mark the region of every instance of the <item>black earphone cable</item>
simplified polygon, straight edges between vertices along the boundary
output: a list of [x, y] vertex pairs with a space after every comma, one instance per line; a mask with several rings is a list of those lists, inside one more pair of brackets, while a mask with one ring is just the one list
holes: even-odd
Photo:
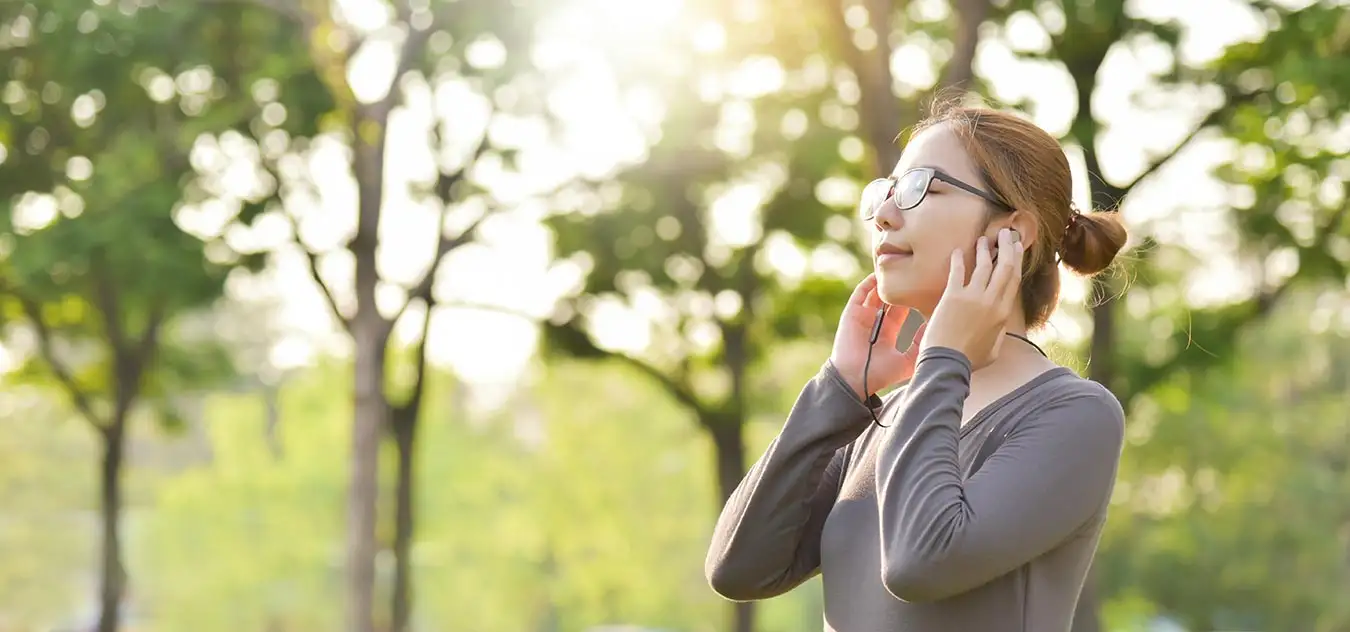
[[[879, 337], [887, 310], [886, 305], [878, 309], [874, 325], [871, 331], [867, 352], [864, 363], [862, 380], [864, 401], [873, 419], [873, 423], [882, 428], [891, 427], [880, 423], [875, 409], [867, 401], [872, 397], [867, 385], [873, 348]], [[1005, 331], [1005, 335], [1015, 338], [1027, 343], [1043, 356], [1049, 358], [1048, 354], [1038, 345], [1025, 336]]]
[[872, 354], [872, 350], [879, 337], [887, 310], [887, 306], [883, 306], [878, 309], [876, 318], [871, 333], [863, 370], [863, 396], [873, 420], [875, 424], [883, 428], [889, 427], [884, 425], [880, 424], [876, 411], [866, 400], [870, 400], [871, 394], [867, 386], [867, 381]]

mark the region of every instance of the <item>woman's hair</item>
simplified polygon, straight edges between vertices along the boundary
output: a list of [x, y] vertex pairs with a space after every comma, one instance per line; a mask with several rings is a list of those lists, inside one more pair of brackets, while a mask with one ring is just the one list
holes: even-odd
[[1029, 214], [1037, 224], [1037, 237], [1025, 252], [1021, 304], [1028, 329], [1039, 326], [1047, 321], [1057, 305], [1060, 286], [1057, 266], [1059, 262], [1080, 275], [1092, 276], [1106, 269], [1127, 241], [1127, 232], [1115, 212], [1080, 213], [1072, 203], [1072, 181], [1069, 163], [1057, 140], [1036, 125], [1017, 115], [987, 108], [940, 104], [931, 116], [916, 126], [913, 133], [944, 123], [961, 138], [984, 182], [994, 195], [1015, 209]]

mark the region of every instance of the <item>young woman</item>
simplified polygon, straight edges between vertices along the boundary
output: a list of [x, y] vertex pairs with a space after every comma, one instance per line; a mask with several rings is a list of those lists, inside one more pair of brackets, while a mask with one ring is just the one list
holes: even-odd
[[[1071, 170], [1056, 139], [1018, 116], [986, 109], [956, 107], [940, 112], [917, 128], [891, 176], [868, 185], [859, 209], [874, 231], [875, 272], [858, 285], [842, 314], [830, 359], [804, 388], [779, 435], [745, 477], [719, 517], [704, 569], [714, 590], [732, 600], [759, 600], [783, 594], [818, 573], [823, 575], [825, 630], [833, 632], [1050, 632], [1067, 631], [1106, 517], [1122, 445], [1123, 408], [1107, 389], [1053, 363], [1024, 333], [1045, 323], [1058, 302], [1060, 264], [1087, 276], [1105, 269], [1125, 242], [1126, 232], [1112, 214], [1080, 214], [1071, 202]], [[928, 317], [912, 345], [900, 352], [894, 342], [910, 309]], [[908, 384], [882, 400], [875, 393], [907, 380]], [[873, 328], [885, 308], [878, 334]]]

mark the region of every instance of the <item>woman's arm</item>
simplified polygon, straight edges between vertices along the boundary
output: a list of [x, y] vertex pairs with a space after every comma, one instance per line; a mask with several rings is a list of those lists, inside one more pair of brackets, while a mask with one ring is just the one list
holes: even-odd
[[904, 601], [931, 601], [963, 593], [1013, 570], [1059, 545], [1092, 519], [1108, 499], [1113, 486], [1123, 438], [1123, 413], [1118, 402], [1105, 388], [1089, 384], [1073, 393], [1054, 397], [1021, 422], [972, 479], [965, 481], [958, 460], [958, 442], [964, 402], [969, 392], [970, 365], [963, 353], [935, 346], [922, 352], [895, 425], [880, 439], [876, 473], [881, 530], [883, 582], [891, 593]]
[[[732, 494], [719, 517], [705, 563], [705, 575], [715, 591], [726, 598], [739, 601], [765, 599], [784, 594], [813, 576], [820, 566], [820, 533], [836, 498], [846, 464], [847, 446], [866, 429], [872, 418], [868, 408], [849, 387], [829, 361], [817, 375], [809, 381], [800, 394], [782, 430]], [[881, 401], [873, 395], [868, 405], [880, 407]]]

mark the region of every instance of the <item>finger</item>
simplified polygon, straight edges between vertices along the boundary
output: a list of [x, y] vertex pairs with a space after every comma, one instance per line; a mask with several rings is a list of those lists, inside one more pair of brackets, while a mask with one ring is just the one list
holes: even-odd
[[998, 258], [987, 286], [984, 291], [987, 298], [991, 304], [1001, 304], [1011, 277], [1016, 273], [1016, 260], [1010, 229], [1001, 229], [998, 234]]
[[862, 305], [870, 293], [874, 291], [877, 285], [877, 279], [875, 273], [871, 273], [857, 285], [851, 294], [849, 301], [849, 305]]
[[1003, 288], [1002, 301], [1002, 307], [1005, 311], [1010, 313], [1017, 301], [1020, 294], [1021, 276], [1024, 254], [1024, 245], [1020, 242], [1015, 242], [1011, 246], [1010, 267], [1012, 273]]
[[962, 250], [958, 248], [951, 254], [949, 269], [949, 275], [947, 291], [958, 290], [965, 286], [965, 280], [964, 257]]
[[981, 236], [976, 244], [975, 257], [976, 262], [968, 286], [974, 288], [982, 290], [988, 286], [991, 273], [993, 268], [991, 254], [987, 237]]
[[879, 296], [874, 286], [873, 288], [866, 296], [863, 302], [863, 306], [872, 309], [877, 309], [883, 307], [885, 304]]
[[886, 340], [893, 341], [897, 339], [906, 319], [908, 318], [911, 312], [910, 308], [903, 306], [896, 305], [889, 308], [884, 318], [880, 334], [882, 340]]

